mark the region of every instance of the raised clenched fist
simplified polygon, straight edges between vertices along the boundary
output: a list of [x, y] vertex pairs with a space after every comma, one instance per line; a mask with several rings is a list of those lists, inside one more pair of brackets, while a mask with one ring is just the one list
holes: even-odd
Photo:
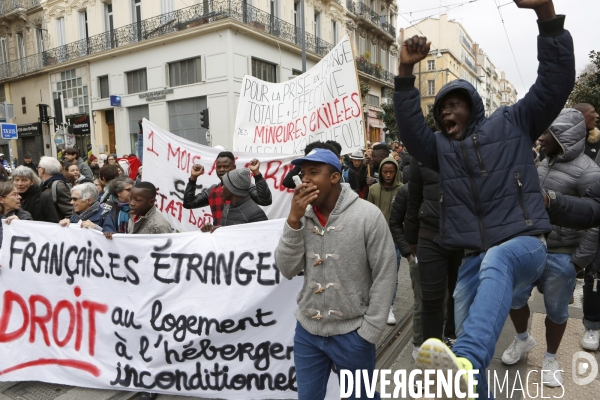
[[412, 69], [415, 64], [426, 58], [430, 50], [431, 42], [428, 42], [426, 37], [422, 36], [420, 37], [416, 35], [411, 38], [406, 39], [403, 43], [400, 43], [401, 47], [399, 58], [399, 76], [405, 76], [412, 75]]

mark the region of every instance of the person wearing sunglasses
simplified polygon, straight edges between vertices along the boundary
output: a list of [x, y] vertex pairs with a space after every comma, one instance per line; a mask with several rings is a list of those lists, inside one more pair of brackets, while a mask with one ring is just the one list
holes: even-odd
[[72, 223], [82, 222], [81, 227], [86, 228], [95, 229], [101, 231], [104, 223], [104, 218], [103, 211], [98, 200], [98, 190], [94, 184], [89, 182], [74, 186], [71, 190], [71, 196], [70, 200], [73, 207], [73, 213], [70, 218], [63, 219], [58, 223], [64, 227], [68, 227]]

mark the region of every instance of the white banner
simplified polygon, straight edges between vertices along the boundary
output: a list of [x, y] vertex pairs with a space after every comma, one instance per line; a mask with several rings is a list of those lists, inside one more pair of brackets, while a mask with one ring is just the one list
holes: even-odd
[[316, 66], [291, 80], [278, 83], [271, 83], [246, 75], [243, 80], [237, 112], [234, 139], [234, 150], [242, 152], [290, 154], [301, 154], [308, 143], [319, 140], [334, 140], [342, 145], [342, 155], [354, 152], [364, 147], [364, 125], [358, 80], [351, 41], [346, 35]]
[[[3, 306], [0, 321], [0, 381], [32, 380], [94, 388], [154, 392], [227, 399], [297, 399], [293, 350], [295, 297], [304, 282], [300, 276], [291, 280], [284, 279], [274, 264], [273, 254], [283, 227], [283, 219], [218, 229], [214, 234], [190, 233], [151, 235], [115, 235], [110, 242], [98, 231], [20, 220], [4, 226], [4, 235], [0, 257], [0, 300]], [[330, 396], [340, 398], [336, 379], [330, 379]]]
[[[157, 208], [167, 219], [175, 230], [181, 232], [196, 231], [206, 224], [212, 224], [212, 215], [209, 207], [189, 210], [183, 208], [183, 197], [189, 178], [191, 169], [194, 164], [202, 164], [205, 168], [205, 173], [197, 179], [197, 185], [207, 188], [220, 182], [216, 172], [216, 158], [221, 150], [195, 143], [170, 133], [157, 126], [144, 118], [143, 123], [144, 138], [143, 171], [143, 179], [151, 182], [160, 190], [157, 199]], [[282, 183], [288, 172], [293, 168], [291, 161], [297, 157], [291, 156], [239, 153], [235, 153], [237, 168], [247, 167], [252, 159], [257, 158], [261, 163], [260, 171], [267, 183], [272, 194], [272, 206], [262, 207], [269, 219], [287, 218], [293, 191], [284, 187]], [[197, 193], [202, 189], [198, 188]]]

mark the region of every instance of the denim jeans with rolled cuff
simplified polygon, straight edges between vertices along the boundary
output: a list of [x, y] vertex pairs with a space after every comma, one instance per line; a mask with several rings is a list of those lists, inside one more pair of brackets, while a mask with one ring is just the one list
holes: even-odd
[[541, 278], [546, 266], [546, 246], [539, 238], [532, 236], [519, 236], [491, 248], [487, 251], [465, 257], [459, 269], [456, 288], [454, 292], [455, 310], [455, 320], [457, 339], [452, 350], [457, 357], [467, 358], [479, 372], [475, 377], [478, 381], [477, 390], [480, 399], [489, 399], [487, 391], [486, 370], [494, 354], [495, 347], [509, 313], [512, 302], [513, 292], [530, 286]]

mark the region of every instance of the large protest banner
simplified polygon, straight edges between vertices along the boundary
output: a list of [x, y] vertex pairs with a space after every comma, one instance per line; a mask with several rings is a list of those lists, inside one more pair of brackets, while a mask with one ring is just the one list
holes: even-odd
[[346, 35], [317, 65], [294, 79], [279, 83], [266, 82], [247, 75], [243, 79], [237, 112], [234, 136], [234, 150], [241, 152], [291, 154], [301, 154], [308, 143], [319, 140], [334, 140], [342, 145], [342, 155], [354, 152], [364, 147], [364, 124], [358, 80], [351, 41]]
[[[183, 197], [190, 174], [191, 169], [194, 164], [200, 164], [204, 166], [206, 172], [196, 180], [198, 193], [202, 188], [207, 188], [220, 182], [215, 170], [216, 158], [221, 150], [195, 143], [170, 133], [157, 126], [144, 118], [143, 123], [144, 146], [143, 161], [143, 179], [152, 182], [159, 190], [159, 195], [157, 199], [157, 208], [167, 219], [175, 230], [182, 232], [191, 231], [196, 231], [206, 224], [212, 224], [212, 216], [209, 207], [189, 210], [183, 208]], [[271, 206], [262, 207], [269, 219], [286, 218], [289, 212], [290, 204], [293, 191], [286, 188], [282, 185], [283, 179], [292, 168], [291, 161], [296, 157], [290, 156], [257, 154], [245, 153], [235, 153], [237, 168], [247, 167], [253, 158], [258, 158], [261, 163], [261, 173], [269, 186], [273, 202]]]
[[[228, 399], [297, 399], [293, 350], [295, 297], [303, 282], [302, 276], [290, 280], [284, 279], [274, 264], [273, 254], [283, 227], [283, 219], [252, 224], [222, 228], [212, 234], [192, 233], [153, 235], [115, 235], [111, 242], [97, 231], [30, 221], [16, 221], [9, 225], [5, 225], [0, 260], [0, 300], [2, 305], [0, 321], [0, 381], [33, 380], [102, 389], [145, 391]], [[339, 399], [339, 387], [329, 392]], [[334, 388], [338, 381], [329, 379]]]

